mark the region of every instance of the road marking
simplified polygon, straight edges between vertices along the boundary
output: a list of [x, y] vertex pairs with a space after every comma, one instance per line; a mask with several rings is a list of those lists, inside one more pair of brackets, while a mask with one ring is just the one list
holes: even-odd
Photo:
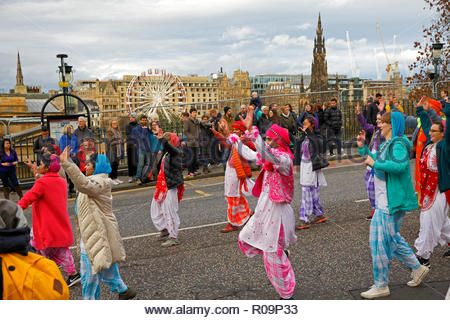
[[201, 195], [202, 196], [196, 196], [188, 198], [185, 198], [181, 200], [183, 201], [197, 199], [203, 198], [211, 196], [211, 194], [206, 193], [200, 190], [193, 190], [197, 193]]
[[207, 187], [220, 185], [224, 185], [224, 182], [220, 182], [220, 183], [209, 184], [205, 185], [199, 185], [196, 187], [200, 187], [202, 188]]
[[[222, 222], [221, 222], [209, 224], [197, 226], [182, 228], [179, 229], [179, 231], [183, 231], [196, 229], [214, 226], [220, 225], [228, 223], [228, 221], [224, 221]], [[156, 233], [151, 233], [133, 236], [130, 236], [122, 238], [123, 240], [127, 240], [141, 238], [150, 236], [155, 235], [159, 235], [159, 232], [154, 232]]]
[[[179, 231], [183, 231], [197, 229], [202, 228], [215, 226], [222, 225], [228, 223], [228, 221], [224, 221], [222, 222], [214, 223], [203, 225], [196, 226], [183, 228], [180, 228]], [[123, 236], [122, 240], [128, 240], [142, 238], [151, 236], [158, 235], [161, 233], [159, 232], [152, 232], [154, 233], [150, 233], [132, 236], [124, 237]], [[74, 249], [78, 247], [76, 246], [72, 246], [68, 248], [70, 249]]]
[[356, 203], [369, 201], [369, 199], [362, 199], [360, 200], [355, 200]]

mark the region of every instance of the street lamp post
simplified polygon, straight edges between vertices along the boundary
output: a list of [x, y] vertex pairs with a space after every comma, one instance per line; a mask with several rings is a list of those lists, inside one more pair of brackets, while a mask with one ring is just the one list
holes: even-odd
[[55, 57], [61, 59], [61, 64], [59, 67], [59, 72], [61, 76], [61, 80], [59, 84], [60, 88], [61, 86], [63, 90], [64, 106], [64, 110], [66, 116], [68, 114], [67, 105], [67, 98], [69, 83], [72, 79], [72, 66], [67, 65], [63, 60], [69, 56], [66, 54], [59, 54]]
[[437, 99], [436, 85], [439, 79], [439, 72], [438, 67], [441, 62], [441, 59], [443, 44], [439, 42], [432, 44], [432, 61], [434, 68], [434, 73], [429, 74], [433, 82], [433, 97]]

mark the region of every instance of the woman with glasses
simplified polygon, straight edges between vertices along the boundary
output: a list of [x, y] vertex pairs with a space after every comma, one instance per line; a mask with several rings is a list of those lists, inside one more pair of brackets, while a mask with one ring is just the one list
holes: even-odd
[[[420, 161], [420, 191], [421, 195], [420, 202], [421, 211], [420, 218], [420, 229], [418, 237], [414, 244], [417, 250], [417, 256], [421, 264], [426, 266], [430, 266], [430, 258], [434, 248], [439, 244], [445, 246], [450, 245], [450, 220], [448, 217], [450, 198], [450, 163], [449, 159], [450, 147], [450, 130], [446, 128], [445, 121], [432, 123], [427, 112], [430, 107], [424, 100], [425, 96], [417, 106], [416, 112], [420, 119], [423, 130], [427, 139]], [[450, 104], [446, 102], [444, 111], [447, 118], [450, 118]], [[450, 246], [444, 256], [450, 259]]]

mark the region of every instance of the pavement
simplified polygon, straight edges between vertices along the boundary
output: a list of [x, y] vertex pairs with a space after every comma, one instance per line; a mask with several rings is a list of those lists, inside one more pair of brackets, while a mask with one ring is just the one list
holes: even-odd
[[[137, 299], [168, 299], [172, 300], [209, 299], [241, 299], [270, 300], [279, 298], [266, 276], [261, 255], [249, 260], [240, 250], [237, 244], [238, 232], [223, 234], [219, 232], [226, 225], [226, 202], [223, 196], [223, 168], [213, 168], [211, 173], [185, 180], [186, 192], [178, 210], [181, 222], [179, 237], [181, 244], [170, 248], [162, 248], [150, 217], [150, 206], [154, 190], [154, 185], [139, 186], [124, 183], [113, 188], [113, 206], [118, 222], [127, 255], [127, 261], [120, 264], [120, 272], [127, 285], [137, 290]], [[323, 171], [329, 186], [321, 189], [321, 201], [329, 222], [313, 226], [309, 229], [296, 231], [299, 240], [290, 247], [291, 260], [296, 278], [295, 300], [336, 299], [360, 299], [359, 294], [373, 284], [368, 236], [370, 223], [364, 219], [371, 211], [364, 185], [365, 167], [354, 160], [345, 159], [333, 163]], [[405, 285], [410, 278], [410, 269], [394, 258], [391, 263], [390, 282], [391, 296], [383, 299], [408, 300], [443, 299], [450, 284], [450, 260], [442, 257], [447, 247], [437, 247], [432, 255], [430, 272], [420, 287], [410, 288]], [[405, 217], [401, 232], [412, 248], [419, 231], [419, 212], [415, 211]], [[297, 220], [301, 201], [301, 194], [299, 186], [299, 172], [297, 167], [295, 174], [296, 189], [292, 205]], [[102, 285], [101, 299], [117, 299], [117, 295], [110, 292], [106, 286]], [[71, 299], [82, 299], [81, 286], [77, 285], [71, 288]], [[68, 205], [70, 218], [74, 220], [74, 199], [70, 199]], [[255, 208], [257, 198], [249, 198], [250, 207]], [[78, 267], [79, 258], [75, 248], [71, 248]], [[31, 213], [30, 207], [25, 213]]]

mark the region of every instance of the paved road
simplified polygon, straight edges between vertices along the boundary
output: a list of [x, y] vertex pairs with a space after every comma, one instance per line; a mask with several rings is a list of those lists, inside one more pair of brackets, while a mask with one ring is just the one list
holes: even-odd
[[[185, 196], [180, 205], [181, 230], [179, 236], [182, 245], [170, 248], [161, 248], [150, 217], [150, 204], [155, 187], [121, 191], [114, 193], [114, 206], [127, 254], [127, 261], [120, 264], [120, 271], [125, 282], [137, 290], [139, 299], [278, 299], [278, 295], [270, 284], [265, 274], [262, 257], [246, 258], [240, 251], [237, 244], [238, 233], [220, 234], [220, 230], [226, 223], [226, 203], [223, 197], [223, 176], [187, 182]], [[297, 232], [298, 241], [291, 246], [291, 259], [297, 282], [294, 299], [359, 299], [359, 293], [372, 285], [371, 261], [368, 240], [369, 222], [364, 219], [371, 212], [364, 186], [365, 168], [360, 165], [331, 167], [324, 172], [329, 186], [322, 190], [321, 200], [330, 222]], [[410, 288], [405, 285], [411, 275], [408, 268], [394, 259], [391, 266], [390, 285], [392, 294], [388, 299], [443, 299], [450, 284], [450, 274], [449, 261], [441, 257], [446, 248], [438, 247], [432, 258], [432, 268], [424, 284], [417, 288]], [[405, 217], [401, 232], [411, 246], [419, 231], [418, 211]], [[292, 205], [298, 217], [301, 200], [300, 189], [296, 187], [295, 198]], [[81, 286], [75, 286], [71, 292], [71, 299], [81, 299]], [[103, 286], [101, 299], [113, 299], [117, 297]], [[74, 200], [68, 202], [72, 219]], [[257, 198], [249, 199], [251, 207], [255, 207]], [[74, 257], [78, 262], [78, 257], [73, 249]], [[298, 171], [295, 179], [298, 187]]]

